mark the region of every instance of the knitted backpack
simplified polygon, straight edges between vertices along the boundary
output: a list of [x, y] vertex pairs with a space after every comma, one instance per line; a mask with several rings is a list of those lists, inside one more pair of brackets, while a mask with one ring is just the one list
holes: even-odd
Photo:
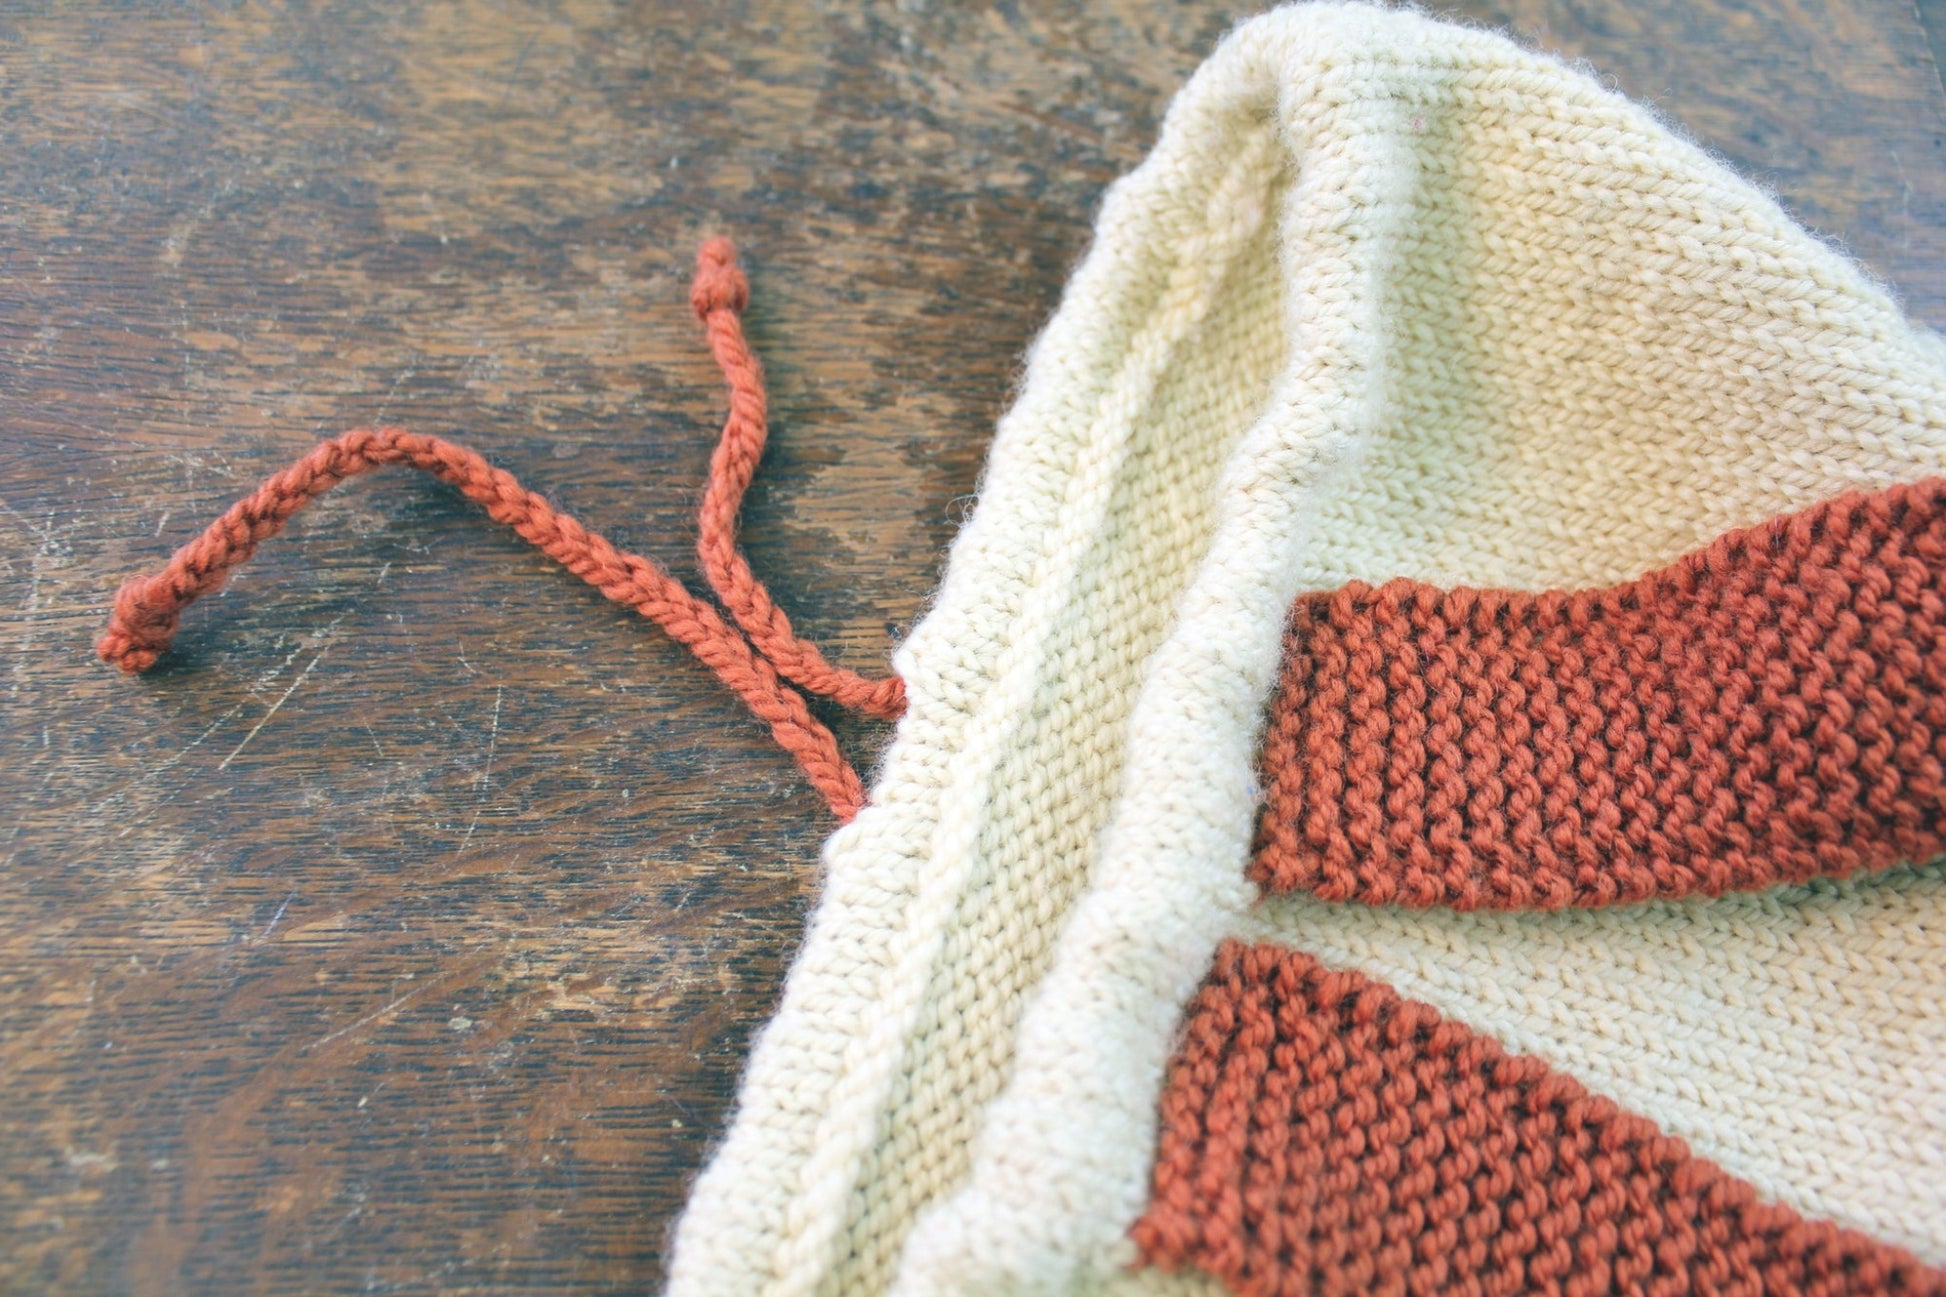
[[[774, 1018], [755, 1044], [735, 1116], [676, 1231], [672, 1294], [1946, 1292], [1946, 531], [1946, 343], [1904, 321], [1884, 289], [1693, 145], [1582, 73], [1487, 33], [1358, 3], [1284, 8], [1239, 27], [1179, 94], [1150, 159], [1108, 193], [1090, 251], [1034, 349], [934, 604], [878, 681], [833, 666], [797, 638], [734, 547], [735, 509], [763, 446], [762, 390], [736, 321], [748, 290], [723, 243], [706, 247], [694, 300], [734, 392], [703, 515], [702, 566], [729, 619], [645, 560], [620, 553], [460, 447], [384, 428], [327, 442], [122, 596], [102, 653], [136, 670], [165, 648], [178, 611], [314, 495], [363, 468], [404, 461], [444, 475], [607, 593], [663, 623], [747, 697], [846, 821], [824, 847], [822, 897]], [[802, 697], [807, 690], [901, 720], [868, 795]]]

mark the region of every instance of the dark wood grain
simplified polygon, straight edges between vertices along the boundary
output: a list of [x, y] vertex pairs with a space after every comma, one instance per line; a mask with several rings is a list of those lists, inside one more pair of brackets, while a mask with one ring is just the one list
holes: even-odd
[[[7, 4], [0, 8], [0, 1014], [0, 1291], [125, 1293], [646, 1291], [658, 1284], [668, 1225], [723, 1119], [749, 1037], [770, 1010], [812, 901], [826, 810], [730, 695], [651, 629], [562, 576], [435, 483], [382, 474], [326, 499], [190, 620], [168, 668], [130, 682], [88, 653], [111, 591], [317, 437], [381, 418], [468, 441], [613, 537], [689, 573], [693, 513], [722, 395], [683, 298], [692, 248], [710, 231], [738, 239], [756, 284], [750, 330], [771, 374], [778, 428], [746, 515], [750, 557], [811, 637], [869, 668], [923, 608], [1026, 343], [1054, 303], [1106, 183], [1141, 157], [1169, 94], [1241, 10], [1141, 0], [1085, 4], [299, 3]], [[1460, 9], [1592, 63], [1750, 174], [1885, 276], [1920, 320], [1946, 324], [1946, 96], [1912, 0], [1517, 0]], [[884, 731], [836, 717], [843, 741], [866, 762]]]

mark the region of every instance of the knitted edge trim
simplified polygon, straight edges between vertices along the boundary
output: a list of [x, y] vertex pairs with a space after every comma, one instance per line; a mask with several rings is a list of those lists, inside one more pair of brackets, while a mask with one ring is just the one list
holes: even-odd
[[1405, 579], [1302, 597], [1294, 605], [1262, 760], [1266, 794], [1251, 874], [1267, 891], [1311, 890], [1324, 900], [1425, 907], [1551, 909], [1750, 890], [1931, 858], [1946, 850], [1940, 822], [1946, 786], [1946, 479], [1850, 495], [1737, 532], [1633, 583], [1571, 594], [1441, 589]]
[[1903, 1250], [1758, 1199], [1754, 1190], [1632, 1113], [1531, 1057], [1508, 1054], [1496, 1042], [1356, 972], [1329, 970], [1301, 951], [1226, 940], [1194, 1004], [1161, 1099], [1161, 1136], [1150, 1206], [1131, 1232], [1145, 1263], [1167, 1269], [1195, 1266], [1248, 1293], [1557, 1292], [1946, 1293], [1946, 1271], [1927, 1268]]
[[[1071, 607], [1081, 559], [1127, 470], [1133, 424], [1157, 378], [1202, 318], [1231, 259], [1266, 215], [1243, 184], [1272, 160], [1268, 134], [1255, 150], [1209, 148], [1213, 120], [1240, 111], [1233, 94], [1215, 92], [1170, 115], [1150, 160], [1110, 188], [1088, 254], [1070, 280], [1062, 305], [1032, 346], [1019, 396], [1000, 421], [982, 477], [979, 509], [956, 538], [932, 607], [893, 657], [911, 700], [859, 818], [826, 840], [823, 891], [776, 1012], [754, 1043], [729, 1131], [698, 1179], [675, 1233], [668, 1288], [673, 1297], [759, 1291], [773, 1297], [884, 1283], [843, 1273], [880, 1242], [848, 1233], [866, 1165], [894, 1122], [902, 1071], [963, 895], [980, 886], [978, 838], [993, 817], [990, 775], [1030, 717], [1030, 701], [1057, 629]], [[901, 1200], [929, 1200], [960, 1177], [907, 1191], [903, 1165], [876, 1187]], [[886, 1239], [897, 1248], [904, 1224]]]

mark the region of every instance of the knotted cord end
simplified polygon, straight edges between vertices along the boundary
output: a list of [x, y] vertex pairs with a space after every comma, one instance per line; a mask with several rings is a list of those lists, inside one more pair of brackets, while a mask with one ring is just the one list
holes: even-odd
[[692, 283], [690, 302], [698, 317], [705, 320], [715, 311], [725, 309], [740, 314], [748, 305], [750, 290], [748, 279], [737, 264], [734, 245], [727, 237], [715, 236], [706, 241], [698, 251], [696, 272]]
[[150, 598], [152, 578], [138, 577], [125, 582], [119, 589], [109, 623], [95, 646], [99, 658], [129, 674], [138, 674], [151, 668], [171, 644], [179, 621], [179, 609], [174, 600]]

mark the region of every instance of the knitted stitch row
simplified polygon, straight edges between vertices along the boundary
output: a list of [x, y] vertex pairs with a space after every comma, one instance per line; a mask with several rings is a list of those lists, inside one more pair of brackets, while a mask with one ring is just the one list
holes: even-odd
[[1512, 1055], [1491, 1039], [1352, 971], [1331, 971], [1297, 950], [1227, 941], [1194, 1005], [1161, 1102], [1162, 1130], [1151, 1205], [1133, 1232], [1147, 1262], [1171, 1269], [1194, 1265], [1252, 1294], [1524, 1293], [1913, 1294], [1946, 1292], [1946, 1272], [1925, 1267], [1901, 1249], [1769, 1203], [1670, 1136], [1535, 1058]]
[[1554, 908], [1753, 889], [1940, 855], [1946, 772], [1946, 478], [1853, 495], [1740, 532], [1627, 585], [1572, 594], [1441, 589], [1405, 579], [1304, 597], [1295, 604], [1263, 755], [1267, 797], [1251, 872], [1269, 890], [1311, 889], [1325, 899], [1414, 906]]

